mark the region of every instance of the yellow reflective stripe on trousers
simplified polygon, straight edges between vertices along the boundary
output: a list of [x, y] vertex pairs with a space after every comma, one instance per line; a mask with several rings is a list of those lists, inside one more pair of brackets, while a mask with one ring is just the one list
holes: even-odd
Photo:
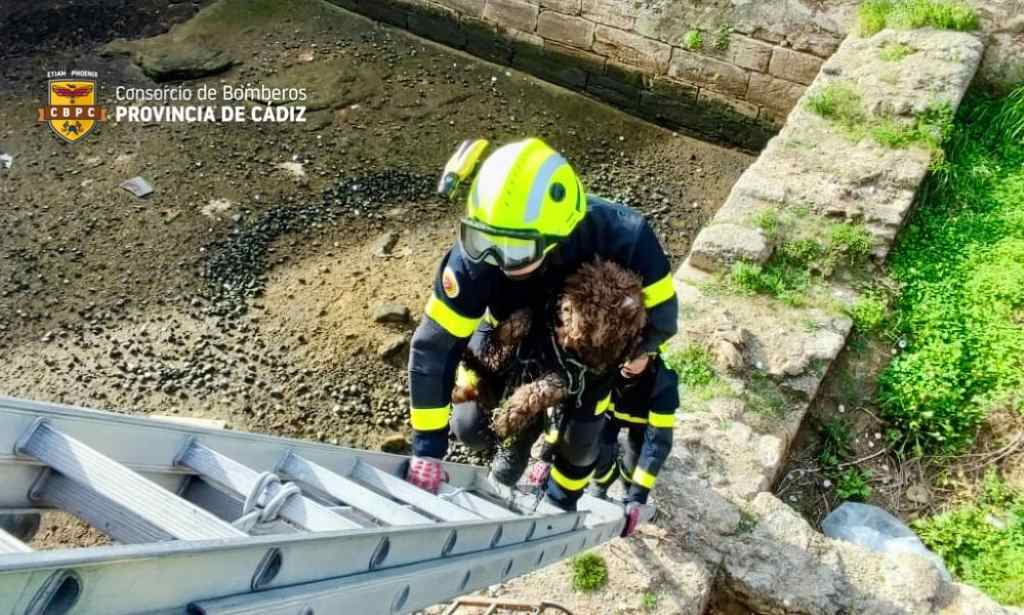
[[413, 428], [418, 431], [432, 431], [442, 429], [448, 425], [449, 421], [451, 405], [438, 408], [422, 409], [412, 408], [410, 412], [411, 423]]
[[611, 394], [610, 394], [598, 402], [595, 409], [595, 415], [600, 415], [607, 411], [612, 405], [611, 398]]
[[616, 410], [612, 412], [616, 419], [626, 422], [637, 424], [647, 424], [647, 418], [633, 416]]
[[551, 476], [559, 486], [571, 491], [578, 491], [582, 490], [586, 487], [594, 472], [589, 473], [586, 477], [579, 479], [575, 479], [567, 477], [555, 467], [553, 465], [550, 472]]
[[627, 474], [625, 468], [621, 465], [617, 465], [620, 477], [627, 483], [632, 483], [631, 477]]
[[675, 295], [675, 291], [671, 273], [658, 281], [644, 288], [643, 291], [645, 299], [645, 307], [650, 308], [658, 305], [670, 299]]
[[651, 411], [648, 416], [648, 421], [651, 426], [659, 428], [672, 428], [674, 425], [675, 414], [664, 414]]
[[609, 467], [608, 471], [601, 477], [597, 477], [592, 479], [594, 483], [600, 484], [605, 483], [610, 480], [613, 476], [616, 469], [617, 465], [616, 463], [612, 463]]
[[654, 485], [656, 480], [656, 476], [644, 471], [641, 467], [635, 468], [632, 478], [632, 481], [650, 490]]
[[471, 336], [481, 318], [471, 318], [461, 315], [435, 296], [430, 296], [424, 312], [433, 320], [452, 335], [459, 338], [465, 338]]

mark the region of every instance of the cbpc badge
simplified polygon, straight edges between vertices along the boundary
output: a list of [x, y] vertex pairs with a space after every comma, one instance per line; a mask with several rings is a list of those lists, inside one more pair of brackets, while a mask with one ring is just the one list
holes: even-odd
[[48, 91], [47, 106], [38, 109], [38, 122], [47, 122], [55, 133], [69, 142], [76, 142], [89, 133], [94, 127], [96, 122], [106, 121], [106, 109], [97, 105], [97, 73], [93, 71], [79, 70], [71, 70], [70, 74], [66, 71], [48, 71]]

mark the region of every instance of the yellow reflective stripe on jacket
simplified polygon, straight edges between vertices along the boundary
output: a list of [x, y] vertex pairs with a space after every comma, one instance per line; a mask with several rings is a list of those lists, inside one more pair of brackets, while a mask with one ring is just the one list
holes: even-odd
[[642, 468], [638, 467], [633, 471], [632, 481], [650, 490], [654, 485], [657, 477], [645, 471]]
[[449, 421], [451, 406], [449, 405], [444, 407], [436, 408], [422, 409], [412, 408], [410, 412], [411, 423], [413, 428], [418, 431], [432, 431], [442, 429], [448, 425]]
[[648, 421], [651, 426], [659, 428], [672, 428], [674, 425], [675, 414], [664, 414], [651, 411], [648, 416]]
[[550, 474], [557, 484], [565, 489], [572, 491], [579, 491], [584, 489], [589, 482], [594, 472], [589, 473], [586, 477], [579, 479], [575, 479], [567, 477], [554, 466], [552, 466]]
[[469, 337], [473, 333], [481, 319], [465, 317], [454, 310], [436, 296], [431, 296], [425, 308], [425, 313], [438, 324], [455, 337], [462, 338]]
[[639, 417], [620, 412], [616, 410], [612, 412], [616, 419], [626, 422], [637, 424], [647, 424], [647, 419], [643, 417]]
[[611, 394], [610, 394], [598, 402], [595, 409], [595, 415], [600, 415], [607, 411], [612, 405], [611, 398]]
[[647, 308], [651, 308], [660, 304], [670, 299], [675, 295], [675, 291], [671, 273], [658, 281], [648, 286], [643, 289], [645, 306]]
[[500, 324], [497, 318], [492, 315], [489, 309], [485, 313], [483, 319], [486, 323], [493, 327], [497, 327]]

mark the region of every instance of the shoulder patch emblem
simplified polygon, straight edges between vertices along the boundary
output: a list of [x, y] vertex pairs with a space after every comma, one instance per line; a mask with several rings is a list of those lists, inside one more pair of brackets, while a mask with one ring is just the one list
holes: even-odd
[[459, 295], [460, 289], [457, 278], [453, 271], [447, 266], [442, 273], [442, 285], [445, 295], [449, 298], [454, 299]]

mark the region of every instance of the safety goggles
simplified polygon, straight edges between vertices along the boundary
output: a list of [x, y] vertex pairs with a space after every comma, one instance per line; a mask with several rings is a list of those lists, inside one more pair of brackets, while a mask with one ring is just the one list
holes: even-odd
[[477, 221], [465, 218], [461, 220], [459, 237], [463, 252], [472, 262], [483, 262], [500, 267], [504, 270], [513, 270], [528, 266], [540, 260], [548, 250], [565, 237], [559, 236], [545, 235], [532, 231], [499, 229]]

